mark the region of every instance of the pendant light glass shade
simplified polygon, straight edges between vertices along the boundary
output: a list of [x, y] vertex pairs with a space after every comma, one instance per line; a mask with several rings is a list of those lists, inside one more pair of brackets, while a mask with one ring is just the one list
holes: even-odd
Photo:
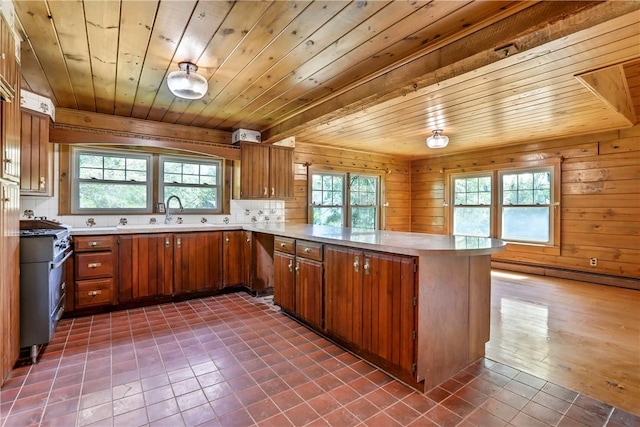
[[208, 89], [208, 82], [204, 77], [196, 73], [198, 68], [196, 65], [189, 62], [181, 62], [179, 65], [180, 70], [171, 72], [167, 78], [167, 84], [169, 89], [175, 96], [186, 99], [200, 99], [205, 95]]
[[443, 148], [447, 146], [449, 141], [448, 137], [442, 134], [443, 131], [441, 129], [433, 130], [433, 135], [427, 138], [426, 145], [430, 148]]

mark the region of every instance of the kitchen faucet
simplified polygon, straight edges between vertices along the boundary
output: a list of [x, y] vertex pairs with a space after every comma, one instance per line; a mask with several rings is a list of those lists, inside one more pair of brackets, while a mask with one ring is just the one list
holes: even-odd
[[165, 206], [166, 204], [166, 211], [165, 224], [169, 224], [172, 220], [172, 216], [170, 212], [170, 203], [172, 199], [176, 199], [179, 205], [179, 210], [181, 213], [184, 209], [183, 206], [179, 197], [175, 195], [171, 195], [167, 200]]

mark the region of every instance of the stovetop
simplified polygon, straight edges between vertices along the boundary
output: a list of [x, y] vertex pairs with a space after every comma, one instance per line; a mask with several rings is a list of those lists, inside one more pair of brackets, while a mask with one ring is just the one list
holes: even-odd
[[27, 220], [20, 220], [20, 237], [43, 236], [48, 236], [59, 237], [69, 233], [69, 226], [53, 221], [45, 219]]

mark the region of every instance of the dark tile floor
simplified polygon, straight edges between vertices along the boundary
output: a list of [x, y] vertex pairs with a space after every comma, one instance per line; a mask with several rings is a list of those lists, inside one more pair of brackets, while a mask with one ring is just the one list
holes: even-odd
[[416, 392], [283, 315], [267, 300], [238, 293], [208, 298], [61, 321], [52, 341], [44, 351], [38, 364], [16, 368], [0, 392], [0, 425], [5, 426], [49, 425], [54, 426], [137, 426], [141, 425], [188, 426], [204, 425], [217, 426], [442, 426], [639, 426], [640, 418], [559, 386], [487, 359], [475, 363], [426, 394]]

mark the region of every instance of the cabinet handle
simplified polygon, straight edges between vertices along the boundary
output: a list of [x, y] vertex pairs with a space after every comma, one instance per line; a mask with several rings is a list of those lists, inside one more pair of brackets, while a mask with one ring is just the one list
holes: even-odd
[[167, 236], [165, 239], [165, 247], [168, 247], [166, 248], [170, 247], [170, 240]]
[[246, 240], [247, 243], [250, 243], [251, 241], [250, 237], [249, 239], [248, 237]]
[[94, 291], [90, 291], [88, 292], [88, 296], [96, 296], [101, 294], [101, 290], [96, 290]]
[[286, 243], [280, 243], [280, 247], [283, 248], [287, 247], [286, 246]]
[[103, 264], [99, 263], [90, 263], [86, 266], [88, 266], [88, 268], [97, 268], [101, 266]]
[[263, 191], [263, 195], [266, 196], [268, 196], [268, 188], [266, 187], [264, 187]]
[[300, 268], [299, 262], [296, 262], [296, 266], [295, 268], [296, 274], [299, 274]]
[[41, 189], [44, 189], [46, 184], [46, 182], [45, 177], [40, 177], [40, 181], [39, 184]]
[[369, 258], [365, 258], [365, 262], [364, 263], [363, 268], [365, 272], [365, 275], [369, 275], [370, 273], [370, 260]]
[[272, 197], [275, 196], [275, 189], [273, 186], [271, 189], [271, 195]]
[[180, 248], [181, 246], [181, 238], [177, 238], [176, 241], [176, 246]]
[[355, 272], [359, 272], [359, 266], [360, 266], [359, 262], [359, 258], [357, 255], [353, 264], [354, 270]]
[[226, 241], [227, 243], [231, 241], [230, 240], [229, 237], [226, 237], [225, 239], [225, 243]]
[[93, 247], [99, 246], [100, 244], [101, 243], [97, 241], [93, 241], [88, 243], [88, 246]]
[[308, 247], [304, 249], [304, 253], [308, 254], [309, 253], [311, 252], [311, 248], [308, 248]]
[[293, 272], [293, 260], [290, 260], [288, 266], [290, 272]]

